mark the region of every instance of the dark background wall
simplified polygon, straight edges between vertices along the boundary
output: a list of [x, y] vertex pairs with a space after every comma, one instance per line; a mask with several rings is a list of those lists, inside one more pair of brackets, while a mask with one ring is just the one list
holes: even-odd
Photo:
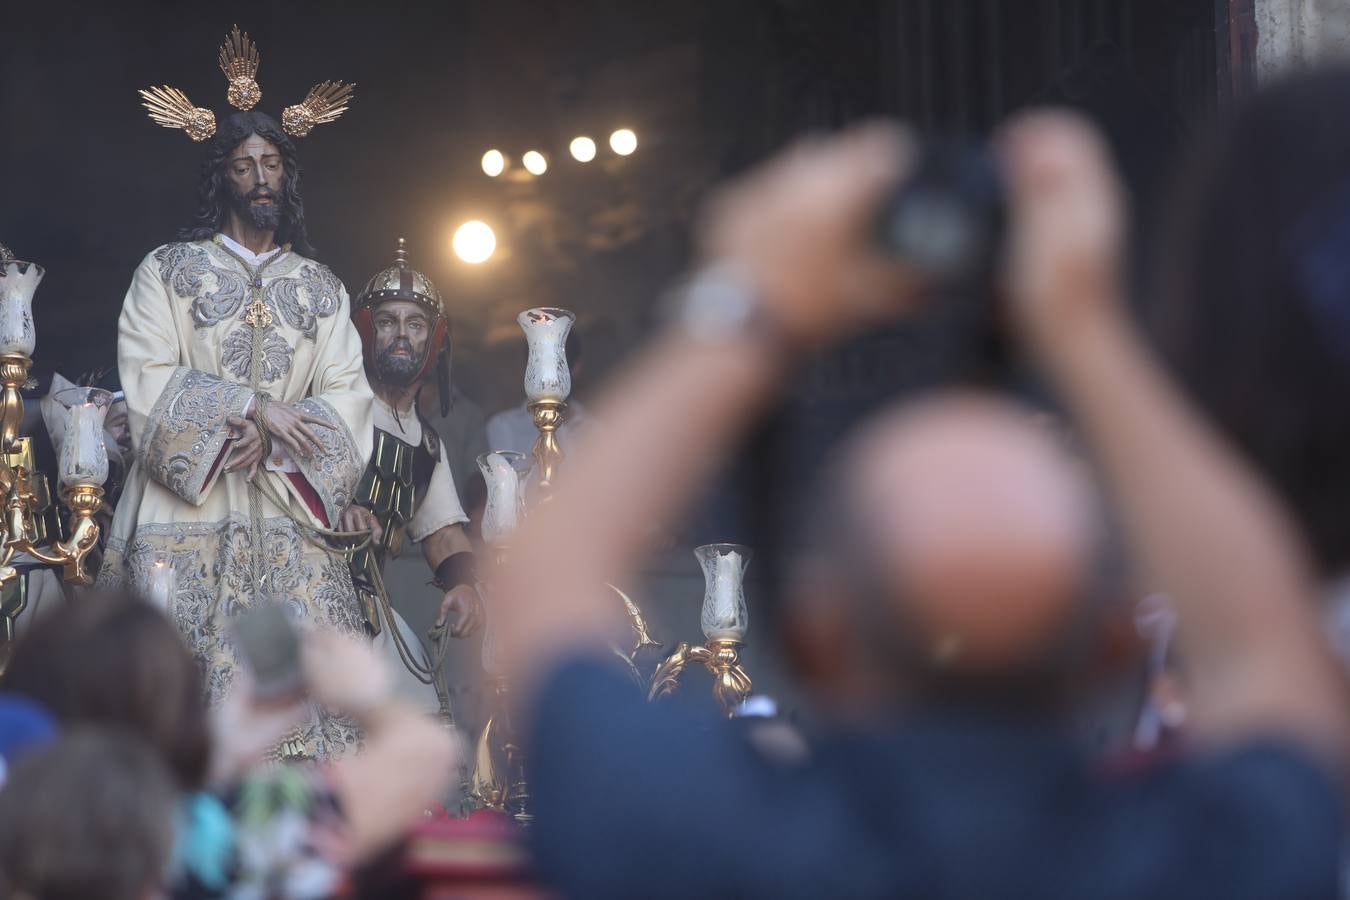
[[[115, 322], [132, 269], [146, 252], [169, 239], [192, 210], [200, 149], [181, 134], [152, 126], [139, 106], [136, 88], [169, 82], [221, 115], [227, 108], [214, 53], [237, 21], [261, 47], [262, 109], [275, 115], [323, 78], [356, 81], [357, 99], [348, 115], [301, 142], [307, 215], [318, 254], [356, 292], [372, 272], [390, 262], [395, 238], [408, 237], [414, 261], [438, 283], [453, 309], [457, 385], [489, 412], [519, 401], [523, 347], [513, 315], [532, 305], [561, 305], [578, 311], [587, 346], [581, 396], [646, 333], [658, 290], [687, 262], [689, 225], [698, 200], [718, 178], [740, 170], [803, 130], [833, 127], [873, 113], [905, 116], [928, 128], [982, 135], [1010, 110], [1046, 98], [1086, 108], [1105, 124], [1141, 206], [1140, 232], [1150, 231], [1161, 177], [1178, 141], [1210, 116], [1233, 82], [1226, 28], [1231, 0], [590, 0], [486, 0], [438, 3], [299, 0], [287, 3], [7, 3], [0, 60], [0, 240], [49, 271], [37, 299], [37, 369], [75, 375], [115, 362]], [[802, 514], [784, 501], [801, 497], [810, 469], [853, 418], [888, 395], [948, 376], [964, 332], [938, 314], [932, 322], [870, 338], [803, 368], [791, 405], [760, 431], [689, 530], [686, 543], [744, 539], [769, 554], [759, 571], [777, 570], [779, 525]], [[685, 547], [660, 566], [648, 591], [659, 633], [668, 638], [696, 636], [698, 581]], [[468, 217], [492, 223], [501, 243], [495, 259], [475, 269], [455, 261], [448, 246], [452, 229]], [[488, 179], [478, 159], [491, 146], [517, 158], [528, 147], [550, 154], [550, 170], [540, 179]], [[620, 125], [637, 130], [640, 148], [628, 159], [609, 154], [603, 138]], [[577, 133], [596, 137], [601, 157], [585, 166], [568, 158], [566, 144]], [[751, 666], [771, 671], [773, 660], [751, 654]], [[408, 572], [408, 585], [421, 585], [426, 573]]]
[[[215, 51], [230, 25], [238, 21], [261, 45], [263, 109], [276, 113], [321, 78], [343, 78], [358, 83], [358, 99], [347, 117], [302, 142], [306, 200], [319, 253], [355, 291], [389, 256], [395, 236], [408, 236], [417, 262], [442, 285], [462, 322], [457, 338], [470, 357], [515, 308], [547, 302], [576, 307], [584, 320], [605, 320], [603, 341], [625, 346], [638, 335], [655, 288], [684, 261], [689, 211], [713, 178], [741, 168], [804, 128], [831, 127], [862, 115], [893, 112], [944, 128], [986, 129], [1005, 111], [1045, 95], [1092, 102], [1118, 118], [1144, 114], [1175, 128], [1210, 111], [1217, 92], [1213, 0], [887, 0], [627, 3], [614, 0], [504, 0], [434, 4], [300, 1], [291, 3], [7, 4], [0, 68], [4, 201], [0, 208], [0, 240], [49, 269], [39, 300], [40, 365], [75, 372], [112, 361], [115, 319], [130, 271], [146, 251], [169, 238], [191, 211], [199, 149], [180, 134], [152, 126], [139, 108], [136, 88], [165, 82], [182, 87], [199, 104], [226, 111]], [[477, 270], [454, 262], [447, 243], [452, 226], [471, 215], [489, 219], [504, 244], [497, 258]], [[479, 172], [478, 157], [492, 145], [516, 155], [529, 146], [549, 151], [554, 165], [543, 178], [525, 182], [492, 181]], [[621, 124], [637, 129], [642, 146], [627, 160], [603, 150], [603, 136]], [[566, 156], [566, 142], [580, 132], [602, 139], [601, 160], [583, 167]], [[495, 388], [465, 367], [465, 381], [486, 394]], [[1152, 133], [1133, 136], [1136, 144], [1166, 143]], [[601, 346], [598, 363], [621, 349]]]

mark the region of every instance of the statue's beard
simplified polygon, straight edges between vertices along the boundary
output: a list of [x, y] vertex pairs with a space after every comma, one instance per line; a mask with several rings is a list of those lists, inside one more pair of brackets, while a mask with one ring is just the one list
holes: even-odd
[[[405, 338], [400, 338], [393, 341], [375, 356], [375, 374], [380, 381], [393, 386], [406, 387], [412, 385], [417, 378], [422, 368], [426, 352], [425, 347], [421, 353], [415, 353], [410, 341]], [[396, 356], [392, 354], [397, 349], [407, 350], [407, 356]]]
[[[283, 215], [287, 208], [287, 203], [281, 194], [259, 185], [246, 194], [239, 194], [231, 190], [231, 198], [232, 208], [242, 221], [253, 228], [262, 231], [275, 231], [279, 228]], [[251, 201], [263, 196], [270, 197], [272, 202], [268, 204], [256, 204]]]

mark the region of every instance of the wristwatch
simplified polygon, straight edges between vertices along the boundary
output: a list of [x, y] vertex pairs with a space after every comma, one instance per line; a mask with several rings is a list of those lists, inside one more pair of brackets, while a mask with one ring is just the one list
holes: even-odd
[[734, 262], [723, 261], [704, 266], [674, 287], [663, 304], [668, 321], [685, 336], [697, 342], [711, 346], [746, 341], [761, 348], [778, 360], [794, 357], [802, 348], [765, 305], [748, 271]]
[[696, 271], [673, 292], [669, 311], [674, 322], [689, 337], [703, 343], [720, 343], [743, 336], [755, 329], [755, 322], [759, 315], [759, 303], [750, 279], [742, 267], [730, 262], [718, 262]]

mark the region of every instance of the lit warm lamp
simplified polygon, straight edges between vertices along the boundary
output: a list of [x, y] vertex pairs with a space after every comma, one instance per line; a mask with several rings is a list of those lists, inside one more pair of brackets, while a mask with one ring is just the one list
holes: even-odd
[[486, 223], [480, 220], [471, 220], [459, 225], [452, 238], [452, 248], [456, 255], [464, 262], [475, 265], [485, 262], [492, 257], [496, 248], [496, 238], [493, 229]]
[[714, 677], [714, 694], [727, 715], [731, 716], [750, 693], [752, 686], [751, 680], [739, 662], [739, 649], [743, 645], [748, 625], [748, 612], [744, 594], [744, 574], [751, 556], [750, 548], [737, 544], [720, 543], [700, 546], [694, 550], [704, 573], [705, 589], [700, 620], [706, 643], [702, 646], [692, 646], [683, 642], [656, 668], [649, 690], [649, 700], [670, 694], [676, 687], [687, 663], [693, 661], [702, 663]]
[[111, 402], [111, 393], [94, 389], [75, 389], [77, 395], [57, 396], [68, 410], [66, 443], [60, 459], [62, 496], [72, 513], [69, 539], [44, 548], [37, 546], [33, 512], [37, 499], [32, 487], [33, 461], [30, 440], [18, 436], [24, 410], [20, 392], [25, 385], [36, 340], [32, 314], [32, 298], [45, 272], [40, 265], [14, 259], [7, 249], [0, 247], [0, 384], [4, 387], [0, 404], [0, 489], [5, 495], [5, 541], [0, 553], [0, 586], [19, 576], [12, 563], [15, 553], [24, 553], [50, 564], [64, 566], [64, 579], [81, 584], [93, 582], [83, 563], [96, 541], [100, 530], [92, 517], [101, 505], [108, 468], [106, 449], [102, 442], [102, 421]]
[[544, 174], [548, 167], [547, 159], [541, 152], [534, 150], [530, 150], [523, 154], [522, 159], [522, 163], [528, 172], [536, 176], [540, 176]]
[[626, 128], [622, 128], [615, 131], [610, 135], [609, 142], [612, 151], [621, 156], [631, 155], [637, 149], [637, 136], [633, 130]]
[[533, 449], [534, 462], [537, 473], [536, 485], [542, 498], [548, 497], [558, 465], [564, 456], [555, 434], [565, 418], [567, 400], [571, 390], [571, 377], [566, 356], [566, 339], [575, 320], [575, 314], [568, 310], [555, 308], [533, 308], [519, 314], [517, 320], [525, 334], [528, 346], [528, 358], [524, 381], [528, 407], [539, 435]]
[[592, 138], [585, 136], [578, 136], [572, 140], [569, 146], [569, 150], [574, 159], [580, 162], [589, 162], [595, 158], [597, 150], [595, 142]]
[[506, 159], [504, 154], [500, 150], [494, 149], [490, 149], [484, 153], [481, 159], [481, 166], [484, 173], [491, 177], [498, 177], [505, 171], [506, 165]]
[[148, 586], [146, 598], [162, 609], [168, 609], [177, 593], [177, 579], [171, 555], [167, 553], [156, 553], [147, 574]]

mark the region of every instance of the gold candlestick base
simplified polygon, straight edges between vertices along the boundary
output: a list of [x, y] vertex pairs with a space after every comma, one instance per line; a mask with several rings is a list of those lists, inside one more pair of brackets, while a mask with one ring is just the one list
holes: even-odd
[[[468, 798], [479, 808], [491, 809], [508, 816], [524, 826], [534, 820], [529, 810], [529, 793], [524, 772], [525, 760], [523, 750], [515, 739], [509, 713], [509, 692], [506, 680], [500, 676], [487, 676], [486, 686], [493, 699], [494, 713], [485, 725], [476, 743], [473, 769], [468, 782]], [[499, 769], [497, 760], [500, 755], [503, 764]]]
[[528, 406], [539, 434], [533, 448], [536, 477], [535, 483], [542, 500], [547, 500], [550, 495], [557, 468], [564, 458], [564, 453], [557, 439], [556, 432], [565, 420], [567, 404], [561, 400], [541, 400], [532, 402]]
[[[494, 753], [500, 743], [498, 713], [487, 720], [475, 744], [474, 763], [468, 785], [468, 797], [477, 808], [489, 809], [505, 813], [509, 787], [503, 773], [499, 772]], [[485, 687], [492, 697], [496, 707], [503, 700], [506, 693], [505, 680], [498, 676], [488, 676], [485, 681]], [[507, 773], [511, 762], [507, 759]]]
[[752, 690], [752, 682], [739, 660], [740, 641], [714, 638], [702, 646], [679, 643], [674, 652], [660, 663], [653, 675], [649, 692], [649, 701], [668, 695], [674, 691], [688, 663], [692, 661], [702, 663], [714, 678], [713, 693], [727, 716], [731, 717]]
[[32, 363], [31, 358], [17, 354], [2, 354], [0, 358], [0, 384], [3, 388], [3, 393], [0, 397], [0, 449], [8, 452], [14, 447], [22, 423], [24, 408], [21, 391], [27, 382], [29, 369]]

